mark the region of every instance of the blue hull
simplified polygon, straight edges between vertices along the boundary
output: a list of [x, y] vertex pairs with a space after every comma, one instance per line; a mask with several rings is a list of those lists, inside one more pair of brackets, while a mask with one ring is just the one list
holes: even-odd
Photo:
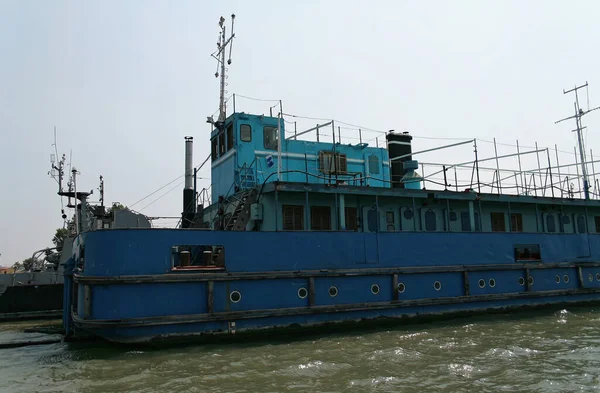
[[[581, 234], [475, 233], [375, 233], [323, 232], [245, 232], [190, 230], [131, 229], [94, 231], [85, 235], [85, 262], [83, 271], [75, 272], [72, 283], [77, 293], [73, 307], [64, 308], [74, 336], [91, 334], [116, 342], [140, 342], [191, 335], [225, 335], [276, 330], [280, 328], [316, 326], [326, 324], [393, 318], [417, 317], [554, 305], [600, 302], [600, 235]], [[170, 251], [173, 245], [218, 244], [225, 248], [225, 266], [221, 269], [192, 268], [185, 270], [174, 269]], [[542, 251], [542, 261], [515, 261], [514, 244], [539, 244]]]

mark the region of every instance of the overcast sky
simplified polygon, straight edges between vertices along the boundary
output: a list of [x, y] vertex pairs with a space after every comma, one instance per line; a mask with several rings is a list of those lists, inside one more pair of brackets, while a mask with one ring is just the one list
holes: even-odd
[[[421, 137], [481, 138], [482, 155], [493, 154], [492, 138], [506, 144], [552, 146], [570, 153], [575, 143], [574, 122], [557, 125], [553, 122], [572, 113], [573, 97], [562, 94], [563, 89], [589, 81], [590, 106], [600, 106], [600, 56], [598, 52], [600, 3], [593, 1], [327, 1], [46, 1], [0, 0], [0, 168], [0, 264], [10, 265], [31, 255], [33, 251], [50, 245], [54, 230], [63, 225], [56, 182], [47, 175], [56, 125], [59, 154], [72, 152], [72, 163], [80, 172], [79, 189], [97, 189], [98, 175], [104, 175], [107, 202], [118, 201], [129, 206], [184, 173], [184, 135], [195, 136], [195, 164], [200, 164], [209, 153], [209, 129], [204, 119], [218, 108], [218, 81], [214, 76], [216, 63], [210, 56], [216, 47], [219, 17], [236, 13], [235, 38], [227, 90], [231, 93], [266, 99], [283, 99], [284, 112], [319, 118], [330, 118], [379, 130], [411, 131], [415, 151], [451, 141], [425, 139]], [[181, 185], [177, 182], [132, 207], [150, 215], [175, 216], [181, 214]], [[585, 117], [587, 149], [599, 147], [600, 111]], [[444, 150], [421, 160], [469, 161], [472, 157], [472, 147]], [[236, 109], [267, 114], [269, 103], [240, 100]], [[210, 185], [208, 164], [201, 172], [201, 186]], [[499, 154], [513, 153], [515, 147], [500, 145]], [[573, 160], [573, 154], [562, 153], [561, 161]], [[173, 192], [145, 207], [174, 186]], [[344, 130], [346, 141], [357, 134]], [[587, 108], [585, 89], [582, 107]]]

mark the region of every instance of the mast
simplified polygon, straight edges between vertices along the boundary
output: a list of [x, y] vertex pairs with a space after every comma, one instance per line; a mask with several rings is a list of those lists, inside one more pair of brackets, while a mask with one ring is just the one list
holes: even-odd
[[226, 49], [228, 45], [230, 49], [228, 58], [227, 65], [231, 65], [231, 53], [232, 41], [235, 36], [233, 29], [235, 17], [235, 14], [232, 14], [231, 36], [227, 39], [226, 34], [225, 18], [221, 17], [219, 21], [219, 25], [221, 29], [219, 33], [217, 45], [217, 51], [210, 55], [218, 61], [215, 77], [220, 78], [220, 91], [219, 112], [219, 116], [217, 122], [213, 122], [212, 117], [207, 118], [209, 123], [214, 124], [218, 127], [222, 127], [226, 118], [225, 88], [226, 84], [225, 80], [227, 80], [225, 63]]
[[581, 131], [587, 127], [582, 127], [581, 118], [588, 113], [595, 110], [600, 109], [600, 107], [596, 107], [591, 109], [589, 107], [589, 99], [588, 102], [588, 109], [585, 111], [579, 107], [578, 90], [585, 87], [587, 90], [588, 84], [587, 80], [584, 85], [576, 86], [572, 89], [565, 91], [563, 88], [563, 95], [574, 91], [576, 99], [574, 103], [575, 114], [557, 121], [554, 123], [556, 124], [563, 121], [574, 118], [576, 121], [576, 129], [571, 132], [577, 132], [577, 134], [581, 165], [584, 192], [584, 196], [587, 201], [589, 198], [589, 187], [584, 145]]

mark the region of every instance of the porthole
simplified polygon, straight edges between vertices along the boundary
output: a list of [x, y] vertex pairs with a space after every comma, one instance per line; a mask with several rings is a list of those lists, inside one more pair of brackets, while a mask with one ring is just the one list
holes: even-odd
[[495, 279], [491, 278], [490, 280], [489, 278], [489, 286], [493, 288], [493, 286], [494, 288], [496, 284]]
[[240, 292], [238, 291], [232, 291], [230, 294], [230, 298], [231, 302], [236, 303], [240, 301], [242, 297]]
[[399, 283], [397, 286], [397, 291], [400, 293], [406, 292], [405, 291], [406, 288], [404, 283]]
[[336, 286], [331, 286], [329, 289], [329, 294], [332, 298], [333, 297], [337, 296], [338, 292], [338, 290]]
[[530, 286], [534, 284], [534, 280], [533, 276], [529, 276], [529, 277], [528, 281]]
[[302, 299], [306, 298], [308, 294], [307, 288], [303, 288], [303, 287], [298, 289], [298, 297]]
[[518, 279], [519, 285], [523, 286], [524, 284], [525, 286], [525, 281], [524, 277], [519, 277], [519, 281]]
[[373, 284], [371, 287], [371, 292], [376, 295], [377, 294], [379, 293], [380, 289], [378, 285], [377, 284]]
[[599, 281], [600, 281], [600, 273], [596, 273], [596, 280]]
[[434, 289], [437, 291], [441, 290], [442, 286], [441, 282], [439, 281], [435, 281], [434, 284]]
[[588, 278], [589, 282], [593, 282], [594, 278], [592, 274], [588, 274]]
[[485, 286], [485, 280], [481, 279], [478, 282], [478, 284], [480, 288], [484, 288]]
[[556, 275], [555, 278], [556, 283], [560, 283], [561, 280], [559, 275]]
[[564, 275], [563, 278], [564, 282], [567, 283], [568, 283], [570, 279], [568, 275]]

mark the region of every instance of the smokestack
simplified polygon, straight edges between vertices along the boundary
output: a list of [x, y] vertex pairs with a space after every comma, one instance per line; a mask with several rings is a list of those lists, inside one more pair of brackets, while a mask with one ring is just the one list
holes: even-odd
[[181, 228], [189, 228], [192, 224], [194, 219], [196, 207], [193, 185], [194, 170], [193, 163], [193, 137], [185, 137], [185, 184], [183, 192], [183, 206], [182, 221]]
[[193, 137], [185, 137], [185, 189], [193, 189]]

